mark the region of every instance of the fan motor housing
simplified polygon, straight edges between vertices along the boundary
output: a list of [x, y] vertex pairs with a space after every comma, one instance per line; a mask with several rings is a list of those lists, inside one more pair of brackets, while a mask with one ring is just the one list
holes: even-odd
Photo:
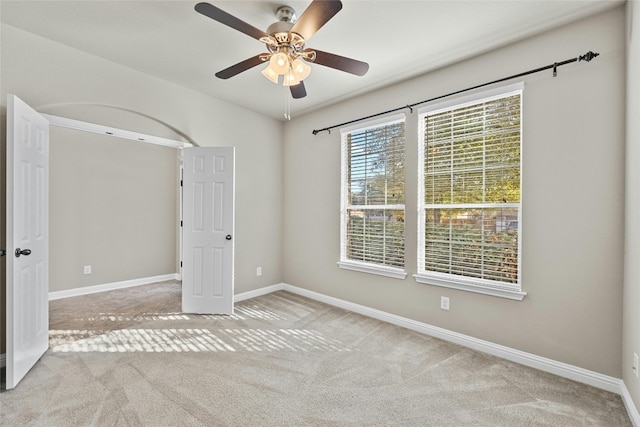
[[289, 33], [289, 32], [294, 25], [292, 22], [284, 21], [279, 21], [270, 25], [267, 29], [266, 33], [274, 36], [279, 33]]
[[280, 43], [286, 43], [290, 41], [288, 35], [294, 24], [297, 19], [297, 16], [294, 9], [289, 6], [280, 6], [276, 11], [276, 16], [279, 20], [268, 27], [266, 32], [275, 38]]

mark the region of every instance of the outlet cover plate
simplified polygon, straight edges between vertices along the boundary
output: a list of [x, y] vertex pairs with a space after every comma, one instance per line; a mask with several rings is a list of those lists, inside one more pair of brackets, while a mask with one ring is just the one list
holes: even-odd
[[91, 274], [92, 270], [92, 269], [91, 265], [85, 265], [84, 268], [84, 272], [85, 276], [87, 274]]
[[450, 308], [450, 302], [449, 297], [447, 297], [441, 296], [441, 309], [445, 310], [449, 310]]

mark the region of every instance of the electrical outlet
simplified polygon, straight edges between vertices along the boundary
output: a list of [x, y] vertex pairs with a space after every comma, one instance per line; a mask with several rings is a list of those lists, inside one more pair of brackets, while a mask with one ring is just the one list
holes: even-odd
[[84, 268], [84, 273], [85, 275], [90, 274], [91, 274], [92, 270], [92, 269], [91, 265], [85, 265]]
[[636, 353], [634, 353], [633, 358], [633, 368], [636, 378], [639, 378], [639, 361], [638, 354]]
[[446, 310], [448, 311], [450, 308], [450, 302], [449, 297], [447, 297], [441, 296], [441, 309]]
[[262, 269], [261, 267], [257, 267], [256, 272], [256, 276], [261, 276], [262, 274]]

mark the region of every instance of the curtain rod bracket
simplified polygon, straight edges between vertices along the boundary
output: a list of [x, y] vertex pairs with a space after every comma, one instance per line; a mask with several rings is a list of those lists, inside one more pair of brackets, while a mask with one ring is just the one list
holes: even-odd
[[411, 114], [413, 114], [413, 109], [411, 105], [408, 105], [405, 107], [409, 109]]
[[554, 62], [553, 71], [553, 77], [557, 77], [557, 65], [558, 67], [557, 61], [555, 64]]

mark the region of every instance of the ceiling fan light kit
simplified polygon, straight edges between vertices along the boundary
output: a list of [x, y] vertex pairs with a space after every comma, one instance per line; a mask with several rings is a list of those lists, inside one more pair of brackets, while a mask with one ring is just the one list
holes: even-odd
[[272, 69], [271, 67], [267, 67], [261, 72], [265, 77], [274, 83], [277, 84], [279, 83], [279, 74]]
[[[276, 14], [279, 20], [271, 25], [267, 28], [268, 37], [262, 37], [260, 41], [262, 41], [270, 52], [269, 65], [262, 71], [263, 75], [273, 82], [278, 84], [280, 76], [283, 76], [282, 82], [283, 86], [292, 86], [297, 85], [303, 80], [308, 77], [311, 71], [311, 67], [304, 63], [301, 59], [305, 41], [300, 35], [291, 32], [297, 17], [293, 8], [286, 6], [282, 6], [277, 9]], [[272, 77], [276, 75], [276, 80]]]
[[293, 7], [281, 6], [275, 11], [278, 21], [270, 25], [265, 33], [209, 3], [199, 3], [194, 7], [197, 12], [250, 36], [265, 44], [267, 52], [243, 61], [217, 73], [217, 77], [227, 79], [267, 61], [268, 63], [261, 73], [271, 82], [289, 87], [293, 98], [301, 98], [307, 96], [303, 81], [312, 71], [307, 62], [325, 66], [360, 76], [365, 75], [369, 67], [367, 63], [325, 52], [305, 48], [306, 42], [325, 24], [343, 8], [340, 0], [314, 0], [298, 19]]

